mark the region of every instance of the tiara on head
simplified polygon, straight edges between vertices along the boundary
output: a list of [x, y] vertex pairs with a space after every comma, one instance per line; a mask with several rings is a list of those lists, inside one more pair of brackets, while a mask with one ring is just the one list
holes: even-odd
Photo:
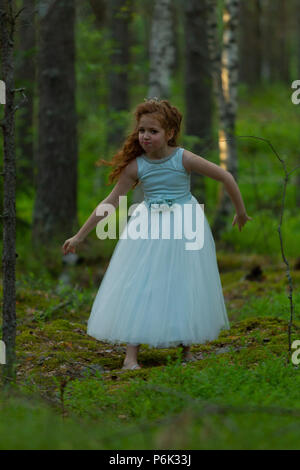
[[154, 100], [155, 101], [159, 101], [159, 98], [157, 97], [153, 97], [151, 98], [144, 98], [144, 100], [145, 102]]

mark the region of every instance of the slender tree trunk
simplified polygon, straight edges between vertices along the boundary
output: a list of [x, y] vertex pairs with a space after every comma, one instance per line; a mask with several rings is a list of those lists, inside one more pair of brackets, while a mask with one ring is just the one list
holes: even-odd
[[74, 36], [75, 4], [74, 0], [67, 0], [60, 2], [49, 0], [44, 0], [40, 7], [38, 70], [39, 102], [38, 170], [37, 187], [34, 211], [33, 234], [33, 243], [39, 245], [56, 244], [69, 237], [78, 229], [77, 213], [77, 121], [75, 101], [75, 53]]
[[[185, 32], [185, 98], [186, 102], [185, 119], [185, 134], [194, 138], [189, 146], [192, 152], [201, 155], [211, 141], [212, 135], [212, 84], [206, 27], [206, 19], [207, 13], [205, 3], [194, 0], [187, 0], [185, 3], [184, 20]], [[191, 178], [191, 189], [194, 195], [198, 198], [205, 204], [205, 181], [203, 176], [192, 173]]]
[[[297, 29], [296, 27], [297, 36], [296, 41], [297, 39], [297, 79], [300, 80], [300, 0], [295, 0], [294, 3], [294, 8], [296, 15], [296, 23]], [[298, 170], [295, 170], [296, 176], [295, 180], [296, 184], [296, 205], [299, 209], [300, 207], [300, 169], [296, 169]], [[298, 154], [299, 156], [299, 152], [298, 150]], [[297, 159], [300, 160], [300, 158]], [[299, 163], [298, 161], [297, 164]]]
[[[160, 99], [168, 99], [170, 94], [170, 81], [171, 71], [174, 65], [174, 61], [175, 53], [174, 48], [172, 21], [173, 16], [172, 11], [172, 4], [171, 0], [156, 0], [154, 5], [153, 12], [149, 52], [150, 62], [150, 72], [149, 81], [148, 98], [156, 97]], [[132, 198], [132, 203], [140, 203], [143, 199], [143, 192], [139, 184], [133, 191]]]
[[174, 53], [173, 61], [171, 64], [171, 74], [176, 75], [180, 74], [183, 67], [182, 61], [181, 46], [180, 29], [182, 14], [182, 10], [180, 2], [174, 2], [171, 7], [172, 21], [172, 37]]
[[261, 79], [261, 50], [262, 46], [261, 27], [261, 0], [253, 0], [250, 2], [241, 1], [240, 5], [239, 26], [239, 81], [246, 83], [252, 87], [258, 85]]
[[174, 42], [172, 36], [173, 32], [172, 23], [173, 14], [172, 13], [172, 0], [155, 0], [152, 22], [150, 46], [150, 70], [148, 98], [157, 97], [160, 99], [168, 99], [170, 95], [170, 78], [175, 56]]
[[34, 156], [33, 121], [34, 109], [35, 69], [35, 0], [23, 0], [23, 10], [21, 15], [18, 39], [19, 64], [16, 68], [16, 85], [20, 84], [26, 88], [26, 95], [28, 100], [25, 107], [21, 112], [18, 120], [19, 124], [16, 129], [17, 157], [17, 177], [21, 184], [33, 186], [35, 178], [34, 179], [35, 167]]
[[276, 66], [278, 80], [282, 81], [288, 85], [290, 81], [290, 77], [289, 64], [290, 60], [289, 35], [290, 28], [289, 15], [289, 2], [286, 2], [286, 0], [278, 0], [278, 12], [277, 16], [279, 47], [278, 46], [277, 62]]
[[[225, 0], [223, 14], [223, 48], [220, 46], [218, 37], [217, 6], [216, 0], [208, 0], [208, 41], [211, 54], [212, 66], [215, 90], [219, 111], [219, 140], [220, 166], [231, 173], [237, 181], [238, 165], [235, 136], [235, 122], [237, 103], [238, 65], [237, 26], [239, 7], [239, 1], [235, 0]], [[226, 225], [228, 217], [232, 210], [232, 202], [222, 184], [219, 191], [218, 206], [216, 216], [212, 228], [215, 239], [219, 240], [223, 229]]]
[[129, 106], [129, 87], [128, 66], [130, 61], [129, 57], [130, 43], [130, 25], [132, 13], [132, 0], [127, 0], [124, 6], [124, 0], [109, 0], [108, 5], [108, 25], [110, 33], [110, 37], [113, 41], [113, 51], [111, 55], [111, 70], [108, 77], [109, 89], [108, 105], [110, 112], [109, 118], [110, 122], [108, 136], [109, 146], [115, 147], [120, 145], [124, 139], [124, 135], [127, 122], [127, 118]]
[[[262, 0], [262, 20], [263, 24], [262, 28], [263, 40], [262, 42], [263, 46], [263, 75], [265, 80], [269, 82], [279, 81], [288, 82], [290, 81], [289, 65], [289, 56], [288, 45], [289, 35], [288, 12], [289, 3], [284, 0]], [[291, 11], [296, 14], [298, 13], [292, 9]]]
[[107, 10], [107, 0], [89, 0], [90, 5], [94, 13], [96, 20], [97, 26], [102, 28], [104, 25], [106, 20]]
[[4, 118], [1, 122], [4, 142], [4, 162], [3, 169], [4, 183], [3, 212], [2, 216], [3, 222], [3, 250], [2, 261], [3, 283], [3, 306], [2, 339], [5, 345], [6, 353], [6, 363], [3, 367], [3, 383], [6, 385], [15, 380], [16, 372], [15, 340], [16, 336], [16, 298], [15, 275], [16, 253], [16, 205], [15, 201], [16, 183], [16, 172], [15, 151], [14, 134], [15, 130], [14, 115], [15, 110], [14, 101], [14, 43], [15, 17], [12, 7], [12, 3], [7, 0], [0, 0], [0, 36], [1, 78], [5, 82], [6, 88], [6, 102], [4, 110]]

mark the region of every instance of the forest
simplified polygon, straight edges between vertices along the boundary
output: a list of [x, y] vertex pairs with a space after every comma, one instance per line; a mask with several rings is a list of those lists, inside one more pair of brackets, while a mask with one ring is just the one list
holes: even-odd
[[[116, 450], [194, 450], [299, 450], [300, 412], [299, 386], [300, 336], [300, 0], [0, 0], [0, 151], [2, 162], [0, 185], [1, 201], [2, 254], [0, 337], [0, 450]], [[192, 196], [202, 205], [213, 237], [209, 242], [214, 249], [230, 327], [219, 333], [215, 340], [191, 343], [192, 360], [187, 359], [181, 346], [156, 348], [140, 340], [139, 369], [123, 369], [127, 342], [103, 342], [86, 333], [93, 303], [119, 250], [119, 236], [100, 238], [94, 224], [75, 249], [65, 250], [66, 244], [91, 218], [98, 205], [107, 199], [117, 185], [110, 178], [117, 155], [121, 155], [136, 123], [134, 113], [139, 105], [166, 100], [183, 115], [176, 145], [231, 174], [238, 186], [249, 220], [239, 226], [236, 205], [225, 181], [192, 171], [190, 180]], [[141, 204], [145, 196], [140, 183], [126, 191], [129, 204]], [[120, 218], [130, 219], [121, 205], [115, 208], [117, 230]], [[141, 258], [135, 269], [147, 278], [147, 266]], [[200, 315], [209, 298], [196, 305]], [[130, 277], [123, 274], [125, 290], [130, 284]], [[120, 294], [117, 289], [110, 294], [116, 303]], [[170, 280], [176, 276], [170, 264], [168, 275]], [[125, 269], [120, 255], [120, 272]], [[173, 303], [166, 306], [171, 316]], [[143, 287], [135, 293], [142, 298]], [[204, 281], [199, 267], [199, 283]], [[209, 270], [205, 282], [211, 282]]]

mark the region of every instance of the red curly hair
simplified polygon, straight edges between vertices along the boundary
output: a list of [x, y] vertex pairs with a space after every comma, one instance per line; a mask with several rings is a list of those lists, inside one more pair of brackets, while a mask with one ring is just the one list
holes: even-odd
[[[115, 167], [109, 175], [109, 180], [108, 185], [118, 180], [123, 168], [127, 166], [130, 161], [144, 153], [144, 150], [139, 142], [138, 131], [139, 122], [143, 114], [152, 114], [160, 123], [166, 132], [174, 131], [173, 137], [168, 141], [168, 145], [176, 147], [177, 145], [177, 138], [180, 132], [180, 127], [182, 119], [182, 115], [177, 108], [171, 105], [168, 100], [159, 100], [156, 98], [148, 99], [138, 105], [135, 109], [133, 113], [135, 117], [135, 126], [133, 132], [128, 135], [121, 149], [115, 154], [110, 162], [102, 159], [96, 162], [96, 166], [105, 165]], [[138, 178], [131, 189], [135, 188], [139, 182]]]

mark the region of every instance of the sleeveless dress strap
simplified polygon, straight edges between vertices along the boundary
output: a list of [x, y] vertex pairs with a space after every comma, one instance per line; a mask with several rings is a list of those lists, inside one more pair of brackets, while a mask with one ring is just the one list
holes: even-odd
[[185, 170], [184, 166], [183, 165], [182, 158], [183, 160], [183, 154], [184, 148], [180, 147], [179, 147], [176, 154], [175, 158], [177, 163], [177, 168], [181, 170]]

